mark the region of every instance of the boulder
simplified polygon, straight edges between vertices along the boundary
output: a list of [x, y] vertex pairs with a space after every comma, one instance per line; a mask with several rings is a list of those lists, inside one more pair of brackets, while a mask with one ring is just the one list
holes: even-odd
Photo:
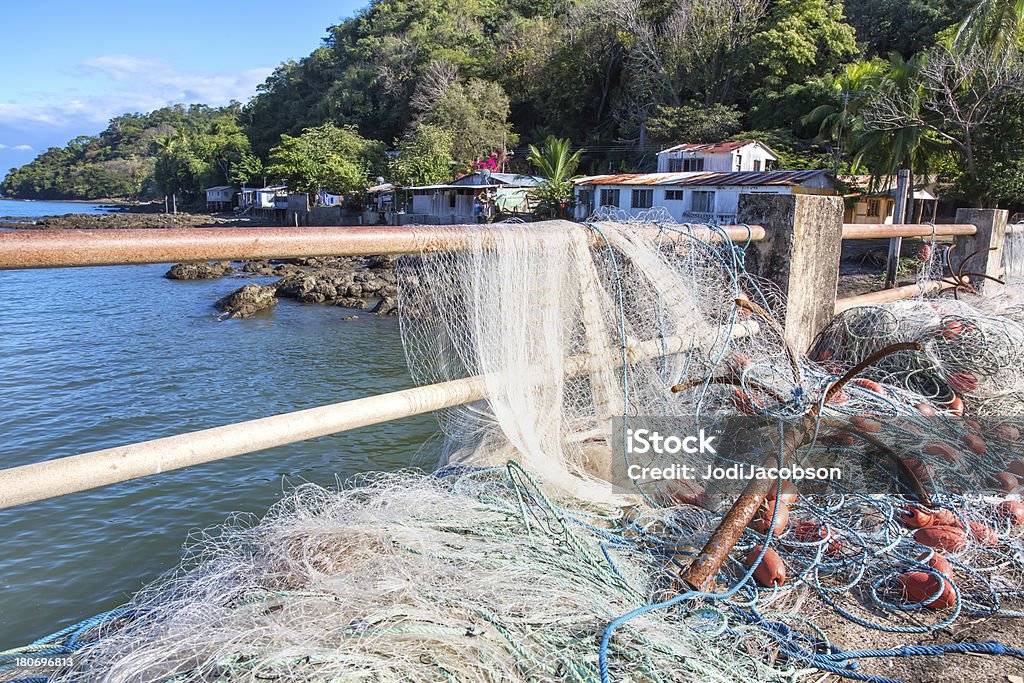
[[272, 286], [262, 286], [254, 284], [248, 284], [220, 299], [215, 304], [216, 308], [222, 312], [221, 318], [247, 318], [263, 310], [271, 308], [277, 304], [278, 300], [275, 295], [276, 289]]
[[233, 271], [230, 262], [219, 262], [213, 263], [200, 262], [196, 263], [180, 263], [173, 266], [169, 269], [165, 275], [166, 278], [174, 280], [191, 280], [214, 279], [219, 278]]
[[358, 309], [363, 309], [367, 308], [367, 303], [365, 299], [354, 297], [343, 297], [335, 300], [335, 305], [345, 308]]
[[245, 262], [241, 269], [243, 273], [258, 275], [272, 276], [278, 273], [275, 266], [268, 261], [264, 260], [254, 260]]
[[397, 299], [393, 297], [383, 297], [371, 311], [373, 314], [383, 316], [390, 316], [397, 315], [398, 313]]
[[320, 303], [337, 299], [342, 297], [353, 283], [353, 274], [350, 270], [336, 269], [319, 269], [309, 273], [297, 274], [286, 277], [273, 285], [277, 288], [278, 296], [295, 299], [305, 303]]
[[365, 267], [372, 270], [394, 270], [396, 261], [395, 257], [391, 255], [377, 255], [367, 257], [365, 263]]

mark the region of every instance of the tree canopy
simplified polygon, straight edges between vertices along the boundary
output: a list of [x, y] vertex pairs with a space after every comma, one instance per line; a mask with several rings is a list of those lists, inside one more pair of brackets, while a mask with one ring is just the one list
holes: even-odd
[[[807, 166], [884, 175], [903, 165], [956, 182], [967, 202], [1024, 201], [993, 186], [998, 177], [987, 168], [1000, 145], [1009, 150], [1024, 146], [1024, 131], [1014, 124], [1021, 109], [1015, 72], [1020, 62], [1024, 0], [534, 0], [372, 0], [362, 11], [328, 29], [322, 44], [307, 56], [278, 66], [249, 103], [218, 109], [195, 105], [120, 116], [99, 136], [76, 139], [9, 173], [2, 191], [23, 197], [86, 198], [108, 195], [143, 197], [167, 191], [195, 193], [205, 184], [285, 179], [297, 189], [350, 188], [379, 174], [400, 183], [445, 181], [487, 159], [496, 159], [511, 171], [528, 172], [528, 149], [552, 136], [586, 150], [578, 161], [582, 172], [651, 170], [656, 150], [666, 143], [762, 138], [781, 155], [783, 167]], [[400, 152], [385, 163], [384, 147]]]
[[382, 143], [362, 138], [354, 126], [337, 126], [332, 123], [326, 123], [319, 126], [306, 129], [298, 136], [283, 135], [281, 143], [270, 150], [267, 173], [286, 182], [290, 188], [302, 192], [314, 193], [324, 190], [340, 193], [360, 192], [366, 189], [385, 168], [385, 148]]

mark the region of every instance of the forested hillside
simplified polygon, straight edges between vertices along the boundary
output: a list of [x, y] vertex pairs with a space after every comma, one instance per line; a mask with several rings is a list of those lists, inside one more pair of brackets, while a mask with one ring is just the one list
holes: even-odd
[[[787, 167], [819, 167], [884, 175], [908, 165], [917, 173], [940, 173], [973, 202], [1022, 202], [1024, 167], [1000, 152], [1008, 145], [1024, 146], [1024, 79], [1020, 57], [1020, 3], [1013, 0], [981, 0], [979, 7], [960, 0], [741, 0], [739, 0], [377, 0], [355, 16], [329, 29], [320, 47], [302, 59], [279, 66], [245, 107], [173, 109], [118, 117], [100, 137], [75, 140], [9, 175], [2, 186], [7, 194], [42, 197], [143, 196], [167, 192], [195, 193], [205, 185], [261, 178], [282, 179], [301, 189], [355, 190], [380, 174], [399, 182], [441, 181], [488, 158], [527, 171], [526, 147], [553, 134], [584, 150], [580, 171], [639, 170], [649, 168], [663, 143], [757, 137], [778, 149]], [[405, 152], [388, 158], [387, 148]]]

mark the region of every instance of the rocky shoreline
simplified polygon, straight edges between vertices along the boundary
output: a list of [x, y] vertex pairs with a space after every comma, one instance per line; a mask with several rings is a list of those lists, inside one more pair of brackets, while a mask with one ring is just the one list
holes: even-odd
[[302, 303], [328, 304], [351, 309], [368, 309], [371, 314], [382, 316], [397, 315], [397, 278], [395, 274], [395, 258], [387, 256], [365, 257], [336, 257], [246, 261], [239, 264], [225, 261], [174, 264], [164, 276], [172, 280], [200, 280], [224, 278], [279, 277], [277, 281], [267, 285], [246, 284], [218, 300], [214, 305], [220, 312], [221, 319], [246, 318], [274, 307], [282, 297]]
[[[377, 315], [393, 315], [397, 313], [396, 298], [397, 290], [393, 257], [350, 258], [330, 257], [326, 258], [260, 260], [239, 263], [223, 262], [175, 264], [165, 276], [175, 280], [195, 280], [228, 277], [275, 277], [281, 279], [269, 285], [247, 285], [216, 301], [223, 318], [249, 317], [276, 305], [281, 297], [304, 303], [326, 303], [352, 309], [368, 309]], [[0, 228], [29, 229], [148, 229], [267, 226], [275, 224], [264, 219], [230, 214], [181, 213], [164, 214], [161, 205], [143, 204], [123, 208], [117, 212], [105, 214], [72, 214], [42, 217], [31, 220], [0, 217]], [[880, 264], [877, 258], [867, 264], [863, 253], [853, 254], [848, 246], [844, 251], [838, 293], [839, 298], [875, 291], [881, 288], [884, 263]], [[884, 244], [871, 245], [884, 256]]]
[[148, 205], [141, 205], [110, 213], [86, 214], [80, 213], [27, 218], [0, 216], [0, 228], [13, 229], [28, 229], [67, 230], [74, 229], [93, 230], [116, 229], [162, 229], [216, 227], [247, 227], [276, 225], [275, 223], [262, 218], [229, 214], [186, 213], [168, 214], [154, 210]]

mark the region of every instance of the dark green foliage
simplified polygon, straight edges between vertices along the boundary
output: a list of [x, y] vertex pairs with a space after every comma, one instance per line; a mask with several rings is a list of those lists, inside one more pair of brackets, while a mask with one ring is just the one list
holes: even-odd
[[1003, 97], [998, 104], [998, 114], [992, 124], [984, 129], [975, 141], [975, 156], [978, 168], [978, 178], [972, 178], [959, 164], [949, 164], [945, 169], [945, 175], [954, 181], [954, 191], [965, 201], [977, 200], [979, 204], [991, 207], [1024, 207], [1024, 156], [1020, 152], [1024, 147], [1024, 94]]
[[964, 19], [972, 4], [963, 0], [845, 0], [846, 16], [856, 32], [858, 42], [863, 45], [868, 56], [885, 56], [895, 51], [906, 59], [933, 45], [939, 32]]
[[30, 163], [10, 172], [0, 186], [0, 193], [25, 198], [50, 199], [145, 198], [161, 192], [179, 192], [189, 195], [196, 195], [204, 186], [227, 183], [231, 167], [249, 148], [248, 139], [237, 123], [239, 107], [212, 108], [203, 105], [179, 106], [158, 109], [148, 114], [126, 114], [112, 119], [107, 128], [97, 136], [85, 136], [74, 139], [63, 148], [51, 148]]
[[658, 107], [653, 118], [647, 121], [647, 130], [652, 140], [664, 143], [673, 143], [680, 140], [696, 143], [701, 143], [725, 140], [743, 129], [743, 115], [736, 107], [721, 104], [705, 105], [686, 104], [678, 107], [662, 106]]

